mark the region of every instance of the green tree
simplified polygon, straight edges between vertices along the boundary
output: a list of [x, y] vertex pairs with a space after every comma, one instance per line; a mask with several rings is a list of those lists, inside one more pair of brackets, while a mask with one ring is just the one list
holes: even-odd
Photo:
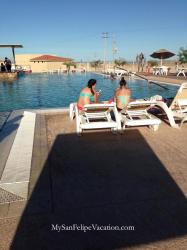
[[187, 47], [186, 49], [183, 47], [181, 47], [178, 54], [180, 64], [181, 63], [182, 64], [183, 63], [187, 63]]
[[154, 60], [150, 60], [146, 63], [148, 63], [152, 66], [150, 67], [158, 66], [158, 61]]
[[99, 66], [102, 66], [100, 65], [104, 63], [100, 60], [97, 60], [95, 61], [90, 62], [91, 67], [94, 67], [95, 68], [95, 72], [96, 70]]
[[75, 69], [76, 67], [76, 63], [72, 61], [71, 61], [64, 62], [64, 65], [66, 65], [68, 73], [70, 71], [70, 67], [73, 66]]

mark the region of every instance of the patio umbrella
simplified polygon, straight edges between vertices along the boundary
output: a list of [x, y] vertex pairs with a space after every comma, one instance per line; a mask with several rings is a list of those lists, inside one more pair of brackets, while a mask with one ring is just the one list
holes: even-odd
[[154, 52], [150, 55], [151, 57], [161, 59], [161, 67], [162, 65], [162, 59], [167, 59], [175, 55], [174, 53], [169, 51], [165, 49], [161, 49], [159, 50]]

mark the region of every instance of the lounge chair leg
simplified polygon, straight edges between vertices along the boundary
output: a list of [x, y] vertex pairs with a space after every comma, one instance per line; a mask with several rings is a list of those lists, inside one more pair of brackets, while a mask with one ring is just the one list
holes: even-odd
[[71, 102], [69, 109], [69, 115], [71, 120], [73, 120], [75, 113], [75, 106], [74, 105], [76, 104], [72, 103]]
[[120, 129], [119, 132], [121, 135], [124, 134], [124, 130], [122, 129]]
[[159, 127], [159, 125], [152, 125], [148, 127], [150, 128], [154, 131], [157, 131]]
[[181, 122], [180, 124], [180, 128], [181, 128], [184, 122], [187, 121], [187, 117], [184, 117]]
[[116, 128], [112, 128], [111, 130], [113, 134], [117, 135], [117, 131], [118, 132]]
[[78, 125], [77, 128], [77, 136], [82, 136], [82, 130]]

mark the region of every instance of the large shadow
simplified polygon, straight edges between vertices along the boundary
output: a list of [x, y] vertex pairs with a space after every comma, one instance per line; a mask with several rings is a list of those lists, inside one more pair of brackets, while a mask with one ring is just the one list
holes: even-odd
[[[187, 231], [187, 206], [184, 195], [140, 133], [136, 130], [128, 130], [122, 135], [114, 135], [110, 133], [90, 133], [78, 138], [76, 134], [64, 134], [57, 136], [52, 146], [47, 160], [43, 166], [40, 176], [34, 188], [18, 227], [10, 249], [35, 249], [92, 250], [125, 248], [129, 246], [135, 246], [185, 235]], [[77, 230], [55, 231], [52, 225], [56, 226], [56, 224], [66, 226], [95, 224], [105, 226], [134, 226], [135, 230], [131, 231], [101, 231], [93, 230], [85, 232]]]

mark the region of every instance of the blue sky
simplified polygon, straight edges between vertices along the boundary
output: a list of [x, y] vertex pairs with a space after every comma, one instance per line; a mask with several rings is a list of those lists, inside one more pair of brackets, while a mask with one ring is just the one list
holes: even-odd
[[[116, 57], [122, 57], [128, 60], [133, 60], [137, 53], [143, 52], [148, 60], [152, 52], [161, 48], [165, 48], [177, 53], [181, 46], [187, 47], [187, 20], [186, 16], [187, 0], [158, 0], [154, 1], [148, 0], [117, 0], [113, 1], [105, 0], [51, 0], [53, 1], [36, 0], [29, 1], [17, 0], [1, 1], [0, 14], [1, 18], [0, 29], [0, 44], [9, 43], [14, 43], [23, 44], [24, 48], [16, 50], [16, 53], [30, 53], [53, 54], [61, 56], [70, 57], [76, 60], [88, 60], [103, 59], [104, 42], [102, 38], [102, 32], [109, 32], [109, 37], [107, 40], [107, 59], [112, 59], [112, 41], [115, 40], [118, 50]], [[0, 57], [11, 55], [10, 50], [0, 49]]]

